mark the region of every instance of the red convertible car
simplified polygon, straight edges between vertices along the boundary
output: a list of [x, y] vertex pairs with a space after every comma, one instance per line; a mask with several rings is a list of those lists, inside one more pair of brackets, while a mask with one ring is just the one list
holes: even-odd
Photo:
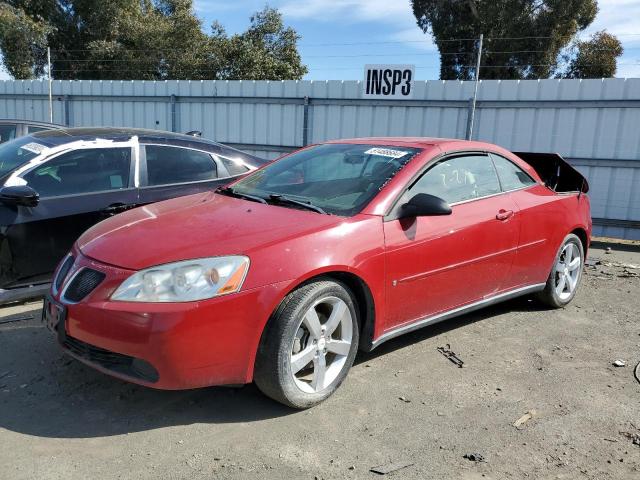
[[255, 382], [266, 395], [295, 408], [311, 407], [330, 396], [345, 378], [359, 349], [368, 351], [391, 338], [493, 303], [531, 293], [551, 307], [562, 307], [574, 299], [592, 232], [587, 180], [556, 154], [514, 153], [487, 143], [425, 138], [371, 138], [338, 141], [307, 147], [268, 165], [226, 188], [141, 207], [103, 221], [86, 232], [59, 266], [44, 311], [44, 319], [67, 353], [105, 373], [150, 387], [176, 389]]

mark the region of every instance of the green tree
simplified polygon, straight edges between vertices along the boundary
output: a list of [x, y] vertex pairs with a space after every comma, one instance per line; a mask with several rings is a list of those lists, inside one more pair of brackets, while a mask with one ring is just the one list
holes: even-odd
[[260, 80], [277, 79], [299, 79], [307, 73], [307, 68], [301, 63], [301, 59], [296, 47], [296, 43], [299, 37], [294, 29], [284, 26], [281, 14], [275, 10], [266, 8], [251, 17], [251, 24], [247, 31], [239, 35], [235, 35], [228, 39], [224, 37], [224, 30], [218, 30], [216, 36], [221, 44], [217, 47], [225, 51], [223, 55], [227, 60], [224, 71], [224, 78], [233, 79], [244, 78], [245, 72], [252, 72], [251, 78]]
[[558, 78], [608, 78], [612, 77], [616, 74], [617, 66], [617, 58], [623, 54], [624, 50], [619, 40], [614, 36], [604, 31], [593, 33], [589, 40], [578, 40], [574, 42], [565, 58], [568, 64], [567, 68], [562, 72], [558, 74]]
[[561, 53], [578, 33], [588, 27], [594, 20], [598, 11], [597, 0], [412, 0], [413, 11], [419, 26], [424, 32], [432, 35], [441, 55], [440, 79], [470, 79], [474, 76], [477, 47], [475, 40], [482, 33], [485, 37], [480, 76], [487, 79], [511, 79], [548, 78], [557, 71]]
[[46, 47], [51, 47], [53, 77], [60, 79], [299, 79], [307, 73], [297, 50], [298, 34], [291, 28], [284, 25], [281, 14], [276, 10], [267, 7], [253, 16], [248, 30], [241, 34], [229, 36], [221, 25], [214, 21], [209, 34], [205, 33], [201, 20], [193, 12], [193, 0], [8, 0], [0, 4], [0, 46], [6, 68], [17, 79], [34, 78], [42, 75], [46, 67]]
[[44, 62], [47, 39], [47, 35], [51, 33], [50, 27], [37, 19], [26, 15], [22, 9], [16, 8], [8, 4], [0, 4], [0, 50], [3, 54], [5, 64], [10, 74], [17, 78], [32, 78], [42, 75], [44, 71]]

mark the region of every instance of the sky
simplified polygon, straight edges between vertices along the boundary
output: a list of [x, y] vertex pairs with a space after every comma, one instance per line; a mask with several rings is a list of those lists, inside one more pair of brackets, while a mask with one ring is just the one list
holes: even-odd
[[[439, 74], [439, 57], [431, 38], [420, 30], [412, 13], [409, 0], [270, 0], [268, 4], [279, 9], [283, 14], [286, 24], [295, 28], [302, 37], [299, 46], [303, 62], [310, 68], [305, 80], [358, 80], [363, 76], [364, 65], [368, 63], [389, 63], [412, 64], [416, 66], [416, 78], [422, 80], [437, 79]], [[604, 29], [618, 36], [625, 49], [624, 55], [619, 59], [617, 77], [640, 77], [640, 0], [599, 0], [600, 11], [594, 23], [581, 36], [586, 38], [593, 32]], [[213, 20], [221, 21], [229, 33], [242, 32], [248, 27], [250, 14], [264, 8], [265, 0], [194, 0], [196, 13], [202, 20], [206, 31]], [[0, 72], [0, 79], [8, 77], [6, 72]]]

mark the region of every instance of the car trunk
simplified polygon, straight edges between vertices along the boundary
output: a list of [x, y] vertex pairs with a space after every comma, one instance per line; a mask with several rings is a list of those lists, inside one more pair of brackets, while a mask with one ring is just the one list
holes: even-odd
[[573, 193], [578, 192], [587, 193], [589, 189], [588, 182], [584, 176], [567, 162], [557, 153], [516, 152], [515, 152], [514, 153], [519, 157], [532, 166], [541, 178], [547, 187], [558, 193]]

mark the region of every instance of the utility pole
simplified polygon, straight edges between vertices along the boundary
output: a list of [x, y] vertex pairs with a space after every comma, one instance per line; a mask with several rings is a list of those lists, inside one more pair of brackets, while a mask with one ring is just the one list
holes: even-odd
[[49, 100], [49, 122], [53, 124], [53, 117], [52, 96], [52, 81], [51, 70], [52, 72], [51, 63], [51, 54], [50, 47], [47, 47], [47, 51], [48, 73], [48, 78]]
[[471, 108], [469, 126], [467, 136], [467, 140], [471, 140], [473, 135], [474, 122], [475, 116], [478, 88], [483, 44], [483, 34], [480, 34], [479, 41], [477, 60], [475, 72], [475, 80], [474, 93], [472, 101], [472, 106]]

